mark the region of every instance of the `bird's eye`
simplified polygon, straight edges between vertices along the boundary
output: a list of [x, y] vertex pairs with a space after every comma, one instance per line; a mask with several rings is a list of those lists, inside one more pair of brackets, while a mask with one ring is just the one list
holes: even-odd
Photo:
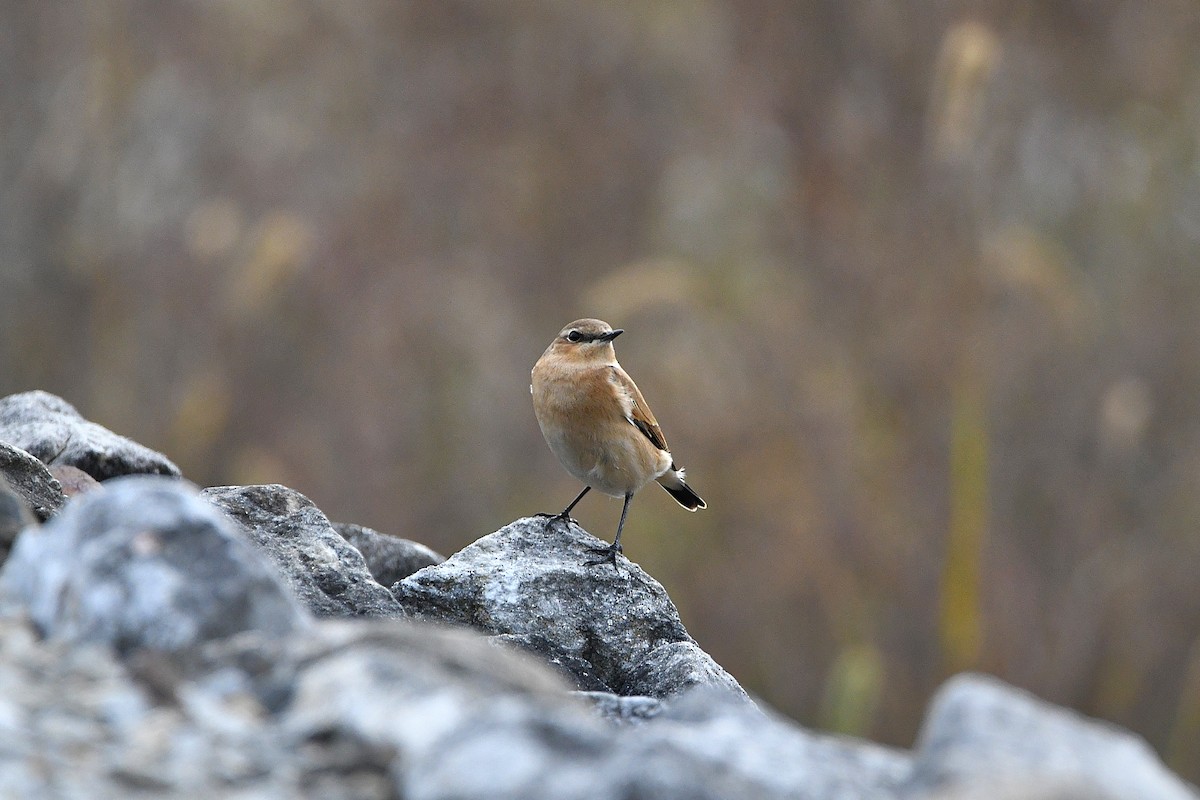
[[580, 342], [584, 337], [576, 330], [570, 330], [566, 336], [567, 339], [572, 342]]

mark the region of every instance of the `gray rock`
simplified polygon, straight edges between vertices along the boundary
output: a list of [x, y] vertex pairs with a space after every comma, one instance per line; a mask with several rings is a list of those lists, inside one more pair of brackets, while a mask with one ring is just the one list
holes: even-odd
[[745, 696], [735, 681], [690, 639], [663, 587], [636, 565], [621, 557], [617, 570], [608, 565], [586, 566], [590, 548], [605, 545], [575, 524], [550, 523], [544, 518], [524, 518], [474, 542], [439, 565], [428, 567], [392, 586], [393, 593], [408, 612], [422, 618], [471, 626], [537, 652], [572, 676], [578, 689], [663, 698], [695, 685], [715, 685]]
[[369, 570], [377, 582], [388, 587], [422, 568], [444, 562], [446, 558], [422, 544], [398, 537], [383, 534], [369, 528], [354, 524], [333, 522], [333, 529], [361, 553]]
[[31, 454], [13, 445], [0, 440], [0, 477], [15, 494], [19, 496], [30, 511], [41, 521], [49, 519], [60, 509], [67, 499], [58, 480], [54, 478], [45, 465]]
[[372, 577], [361, 554], [338, 534], [324, 514], [307, 498], [295, 491], [281, 485], [214, 487], [202, 490], [202, 496], [226, 513], [244, 529], [250, 541], [270, 557], [293, 590], [311, 612], [319, 616], [399, 616], [402, 612], [393, 595]]
[[125, 652], [141, 647], [171, 650], [252, 628], [282, 635], [302, 624], [307, 616], [264, 560], [238, 536], [226, 519], [198, 497], [193, 487], [172, 478], [128, 477], [111, 481], [105, 490], [80, 497], [44, 526], [26, 530], [18, 539], [0, 574], [0, 592], [24, 606], [41, 632], [51, 638], [108, 643]]
[[250, 797], [277, 800], [304, 796], [288, 778], [292, 756], [258, 704], [244, 693], [227, 691], [213, 675], [182, 686], [176, 697], [162, 703], [108, 646], [56, 640], [41, 641], [23, 616], [0, 616], [0, 797], [69, 800], [119, 800], [133, 797], [178, 798], [213, 797]]
[[[254, 631], [204, 644], [197, 649], [160, 654], [158, 666], [116, 661], [109, 648], [39, 640], [18, 616], [0, 619], [0, 796], [107, 799], [132, 797], [379, 798], [485, 800], [622, 800], [629, 798], [761, 799], [808, 796], [781, 793], [751, 775], [774, 768], [772, 761], [748, 758], [750, 746], [732, 754], [693, 755], [685, 717], [654, 730], [652, 722], [633, 729], [608, 724], [566, 693], [564, 684], [533, 658], [490, 646], [479, 635], [393, 620], [317, 622], [301, 636], [271, 638]], [[734, 710], [702, 700], [692, 712], [714, 725]], [[767, 749], [770, 757], [791, 757], [791, 749]]]
[[538, 655], [549, 665], [571, 682], [575, 689], [581, 692], [590, 692], [612, 694], [612, 690], [604, 677], [597, 674], [597, 669], [588, 659], [589, 653], [574, 653], [566, 652], [552, 639], [536, 633], [512, 634], [506, 633], [493, 636], [491, 640], [499, 646], [507, 646]]
[[[380, 798], [483, 800], [624, 800], [628, 798], [679, 798], [703, 800], [864, 797], [845, 788], [868, 785], [869, 769], [887, 769], [893, 762], [884, 751], [835, 744], [768, 717], [720, 692], [682, 694], [675, 709], [635, 726], [609, 724], [567, 692], [565, 684], [532, 656], [498, 649], [477, 634], [398, 620], [322, 621], [291, 637], [268, 637], [254, 630], [139, 663], [142, 652], [119, 663], [108, 648], [55, 641], [39, 642], [18, 616], [0, 619], [0, 796], [88, 798], [94, 800], [131, 797]], [[836, 774], [840, 794], [815, 795], [804, 790], [806, 782], [832, 781]], [[877, 774], [881, 800], [887, 785]]]
[[347, 747], [375, 755], [394, 783], [393, 796], [414, 800], [425, 798], [582, 798], [592, 796], [598, 777], [591, 768], [613, 745], [609, 729], [566, 696], [565, 685], [530, 656], [492, 647], [471, 632], [400, 622], [374, 622], [369, 625], [324, 627], [325, 640], [300, 657], [293, 701], [283, 716], [283, 725], [301, 748], [316, 752], [316, 764]]
[[663, 643], [649, 652], [627, 672], [622, 687], [623, 693], [663, 698], [697, 686], [717, 686], [739, 693], [744, 692], [733, 677], [719, 665], [692, 640]]
[[[39, 642], [18, 616], [0, 619], [0, 796], [91, 798], [129, 797], [406, 798], [413, 800], [624, 800], [629, 797], [704, 800], [1084, 800], [1171, 800], [1173, 786], [1146, 783], [1082, 791], [1070, 776], [1023, 770], [1010, 762], [932, 788], [917, 781], [941, 755], [922, 748], [915, 771], [913, 754], [858, 741], [813, 733], [715, 689], [699, 686], [665, 702], [646, 698], [583, 698], [645, 710], [634, 724], [589, 710], [548, 668], [530, 656], [497, 648], [475, 633], [398, 620], [316, 622], [300, 635], [272, 638], [253, 630], [139, 663], [140, 653], [119, 664], [107, 648], [56, 641]], [[1013, 713], [1014, 721], [1036, 735], [1020, 708], [1030, 700], [1002, 686], [986, 719]], [[1069, 718], [1052, 737], [1071, 739], [1095, 723]], [[1141, 771], [1147, 753], [1116, 765]], [[1048, 706], [1037, 713], [1065, 714]]]
[[607, 721], [624, 724], [630, 723], [635, 724], [642, 723], [661, 714], [667, 703], [657, 698], [642, 696], [620, 696], [608, 692], [576, 691], [576, 695], [590, 703], [597, 714]]
[[667, 764], [673, 755], [702, 767], [721, 797], [758, 798], [791, 798], [795, 800], [886, 800], [899, 797], [900, 788], [912, 773], [911, 754], [863, 741], [811, 732], [753, 705], [738, 701], [734, 695], [708, 687], [699, 687], [674, 698], [652, 721], [628, 729], [623, 745], [629, 770], [654, 769], [642, 763], [642, 753], [654, 753]]
[[27, 505], [23, 499], [9, 489], [7, 483], [0, 476], [0, 561], [6, 558], [19, 533], [28, 526], [35, 524], [35, 520]]
[[61, 398], [43, 391], [31, 391], [0, 398], [0, 439], [26, 451], [47, 465], [66, 464], [77, 467], [100, 481], [126, 474], [157, 474], [179, 477], [180, 471], [171, 461], [161, 454], [83, 418], [74, 407]]
[[[966, 673], [950, 679], [939, 691], [932, 702], [917, 743], [916, 766], [909, 790], [913, 795], [963, 799], [981, 797], [980, 787], [993, 787], [997, 797], [1077, 798], [1111, 798], [1115, 800], [1197, 800], [1197, 793], [1169, 771], [1139, 736], [1044, 702], [1023, 691], [988, 676]], [[1034, 785], [1042, 787], [1037, 794], [1024, 794]]]
[[89, 474], [75, 467], [65, 464], [57, 464], [49, 467], [49, 472], [60, 484], [64, 495], [68, 498], [99, 488], [101, 484]]
[[[371, 579], [362, 558], [307, 499], [283, 487], [225, 487], [198, 494], [179, 480], [130, 476], [73, 498], [47, 524], [22, 530], [0, 580], [0, 797], [125, 798], [130, 796], [446, 800], [1019, 800], [1198, 800], [1196, 792], [1168, 772], [1139, 738], [1049, 705], [990, 678], [960, 675], [938, 693], [914, 753], [809, 731], [748, 702], [736, 683], [689, 638], [662, 587], [633, 565], [586, 567], [587, 547], [601, 544], [578, 528], [524, 519], [393, 585], [398, 600]], [[268, 563], [264, 549], [326, 614], [410, 613], [433, 621], [410, 619], [312, 620]], [[239, 519], [240, 531], [213, 503]]]
[[920, 794], [920, 800], [1122, 800], [1102, 791], [1089, 781], [1069, 780], [1050, 780], [1034, 778], [1010, 777], [979, 784], [959, 784], [945, 787], [930, 794]]
[[[413, 624], [374, 624], [368, 633], [347, 628], [347, 643], [303, 658], [294, 700], [283, 716], [300, 749], [327, 748], [340, 753], [348, 741], [371, 753], [387, 755], [397, 795], [407, 798], [553, 799], [694, 798], [701, 800], [796, 798], [862, 800], [895, 797], [895, 786], [910, 774], [911, 760], [907, 755], [868, 744], [815, 735], [763, 713], [728, 692], [707, 687], [677, 696], [665, 709], [636, 726], [608, 724], [572, 700], [545, 667], [525, 656], [490, 647], [465, 631], [439, 631]], [[637, 704], [646, 709], [651, 701], [642, 697]]]
[[[532, 656], [489, 646], [480, 636], [469, 631], [438, 628], [415, 623], [372, 621], [369, 625], [322, 627], [321, 637], [310, 637], [305, 650], [273, 661], [296, 660], [300, 664], [292, 702], [281, 716], [298, 749], [314, 754], [314, 765], [347, 761], [347, 749], [372, 758], [394, 778], [393, 795], [416, 800], [449, 798], [491, 800], [620, 800], [626, 798], [695, 798], [699, 800], [804, 797], [771, 774], [782, 766], [761, 756], [756, 749], [763, 745], [782, 760], [802, 756], [809, 738], [793, 728], [764, 726], [764, 717], [725, 691], [696, 698], [694, 715], [704, 716], [711, 727], [694, 734], [685, 732], [691, 723], [682, 718], [660, 726], [653, 721], [635, 728], [609, 724], [565, 691], [565, 684]], [[770, 744], [761, 736], [730, 753], [731, 730], [744, 735], [755, 730], [782, 737]], [[697, 755], [692, 738], [697, 735], [717, 738], [712, 747]], [[814, 754], [829, 757], [829, 749]]]

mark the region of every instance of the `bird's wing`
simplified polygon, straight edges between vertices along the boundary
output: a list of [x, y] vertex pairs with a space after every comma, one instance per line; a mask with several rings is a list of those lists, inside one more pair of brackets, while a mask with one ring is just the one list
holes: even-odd
[[610, 366], [610, 379], [614, 384], [623, 400], [626, 419], [645, 435], [654, 446], [663, 451], [669, 452], [665, 437], [644, 397], [630, 376], [618, 365]]

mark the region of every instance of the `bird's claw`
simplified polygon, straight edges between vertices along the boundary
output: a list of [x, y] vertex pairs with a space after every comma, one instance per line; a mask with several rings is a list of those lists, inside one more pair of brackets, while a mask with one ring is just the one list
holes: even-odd
[[586, 548], [591, 552], [601, 554], [601, 558], [585, 562], [585, 566], [594, 566], [606, 563], [611, 563], [615, 569], [619, 569], [616, 559], [618, 554], [623, 554], [623, 549], [619, 543], [614, 544], [604, 548]]
[[551, 525], [557, 522], [565, 524], [568, 528], [573, 524], [578, 524], [570, 515], [563, 512], [556, 514], [552, 514], [545, 512], [540, 512], [533, 515], [535, 517], [545, 518], [547, 526]]

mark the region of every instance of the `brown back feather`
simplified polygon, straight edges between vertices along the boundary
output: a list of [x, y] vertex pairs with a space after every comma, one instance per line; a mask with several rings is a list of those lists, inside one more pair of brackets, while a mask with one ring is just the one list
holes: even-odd
[[642, 432], [653, 445], [663, 451], [670, 452], [663, 433], [645, 399], [632, 379], [620, 368], [614, 365], [610, 368], [610, 379], [632, 399], [632, 406], [630, 417], [631, 421], [638, 430]]

